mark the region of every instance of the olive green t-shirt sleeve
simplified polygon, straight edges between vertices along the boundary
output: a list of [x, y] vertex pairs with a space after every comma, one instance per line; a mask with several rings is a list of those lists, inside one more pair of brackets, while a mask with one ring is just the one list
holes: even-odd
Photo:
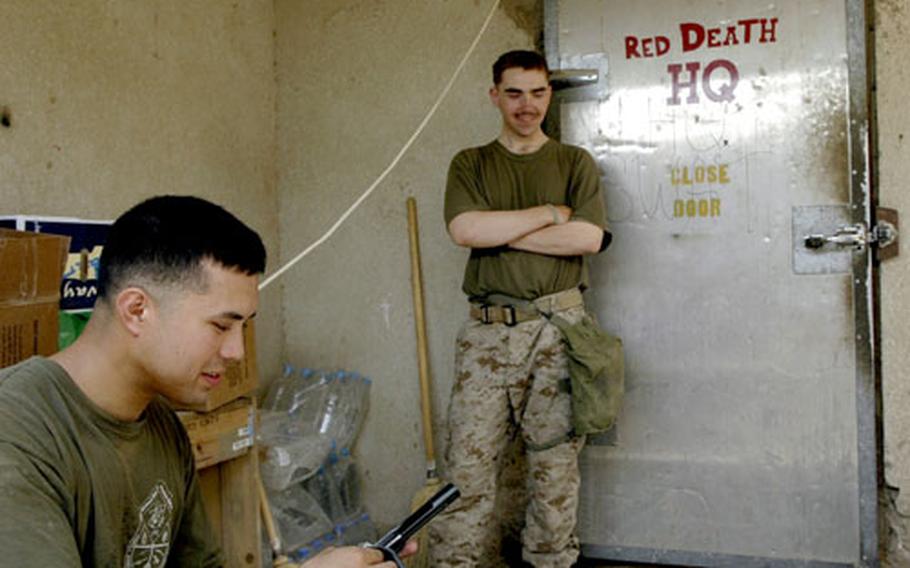
[[599, 171], [595, 162], [588, 152], [578, 149], [575, 159], [576, 163], [572, 171], [570, 182], [568, 206], [573, 210], [572, 219], [586, 221], [608, 231], [605, 218], [606, 214], [601, 191], [601, 185]]
[[459, 214], [470, 211], [487, 211], [491, 209], [489, 199], [481, 185], [477, 170], [479, 165], [477, 151], [473, 149], [460, 151], [453, 159], [449, 168], [445, 196], [444, 214], [446, 226]]
[[3, 565], [16, 566], [80, 566], [82, 562], [76, 541], [62, 501], [66, 494], [64, 484], [49, 465], [23, 451], [10, 442], [0, 442], [0, 536], [0, 548]]

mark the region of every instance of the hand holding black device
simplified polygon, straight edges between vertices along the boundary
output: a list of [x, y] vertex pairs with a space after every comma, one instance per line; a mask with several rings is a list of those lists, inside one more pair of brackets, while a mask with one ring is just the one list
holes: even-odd
[[393, 560], [399, 568], [403, 566], [398, 556], [410, 537], [423, 527], [427, 523], [461, 495], [456, 485], [449, 483], [429, 499], [419, 508], [398, 525], [390, 530], [375, 543], [366, 546], [381, 550], [384, 555], [384, 560]]

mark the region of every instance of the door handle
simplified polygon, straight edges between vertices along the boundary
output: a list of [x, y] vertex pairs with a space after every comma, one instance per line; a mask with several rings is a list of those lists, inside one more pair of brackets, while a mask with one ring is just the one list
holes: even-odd
[[598, 69], [554, 69], [550, 75], [550, 82], [554, 91], [559, 90], [583, 87], [597, 84], [599, 77], [599, 73]]
[[837, 249], [851, 248], [856, 251], [863, 251], [869, 244], [875, 244], [880, 248], [884, 248], [896, 243], [898, 236], [898, 231], [895, 225], [887, 221], [881, 220], [873, 228], [871, 232], [862, 223], [844, 225], [840, 226], [832, 235], [818, 234], [806, 235], [803, 239], [804, 246], [808, 249], [817, 250], [821, 249], [828, 244], [833, 244]]
[[823, 248], [827, 244], [831, 244], [838, 248], [852, 248], [857, 251], [863, 250], [869, 242], [868, 233], [864, 225], [860, 224], [853, 224], [840, 226], [832, 235], [818, 234], [806, 235], [803, 240], [805, 248], [816, 250]]

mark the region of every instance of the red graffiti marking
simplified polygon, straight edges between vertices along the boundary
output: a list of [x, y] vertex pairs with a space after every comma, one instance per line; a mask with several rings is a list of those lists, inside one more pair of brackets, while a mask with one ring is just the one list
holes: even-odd
[[[775, 43], [777, 39], [777, 27], [779, 19], [775, 18], [750, 18], [738, 20], [734, 25], [709, 27], [693, 22], [687, 22], [679, 24], [681, 46], [683, 54], [702, 48], [716, 48], [755, 43]], [[666, 36], [642, 37], [630, 35], [624, 38], [626, 59], [650, 58], [663, 56], [671, 50], [671, 40]]]
[[635, 36], [627, 36], [625, 39], [626, 53], [626, 59], [647, 57], [658, 57], [668, 52], [670, 48], [670, 42], [668, 38], [664, 36], [658, 36], [651, 38], [639, 38]]
[[757, 43], [776, 43], [776, 35], [778, 18], [752, 18], [738, 21], [735, 25], [725, 27], [707, 28], [699, 24], [690, 22], [680, 24], [680, 30], [683, 52], [688, 52], [704, 47], [713, 48], [752, 43], [755, 39], [753, 32], [756, 26], [758, 31]]
[[[706, 66], [701, 77], [701, 87], [708, 99], [714, 102], [729, 102], [735, 99], [734, 93], [739, 81], [739, 72], [737, 66], [731, 61], [724, 59], [719, 59], [711, 62]], [[697, 104], [700, 100], [698, 92], [699, 79], [698, 72], [701, 68], [701, 62], [689, 62], [685, 64], [685, 69], [688, 74], [688, 81], [683, 81], [679, 78], [683, 70], [683, 64], [669, 64], [667, 70], [671, 77], [672, 96], [667, 99], [667, 104], [672, 106], [681, 105], [679, 93], [683, 89], [689, 89], [689, 93], [685, 104]], [[712, 83], [712, 77], [720, 68], [727, 72], [727, 82], [719, 84], [717, 90]]]

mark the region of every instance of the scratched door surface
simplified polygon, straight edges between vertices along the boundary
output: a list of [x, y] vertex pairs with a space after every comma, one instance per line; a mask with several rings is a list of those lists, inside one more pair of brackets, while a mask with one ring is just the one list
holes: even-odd
[[750, 0], [565, 0], [546, 3], [547, 54], [554, 67], [599, 69], [598, 85], [562, 91], [559, 120], [562, 140], [587, 147], [602, 169], [610, 221], [616, 237], [612, 249], [594, 261], [590, 299], [603, 326], [625, 339], [628, 393], [617, 429], [592, 441], [582, 455], [583, 484], [579, 531], [587, 557], [705, 566], [869, 566], [876, 564], [874, 414], [868, 315], [868, 252], [841, 248], [810, 252], [803, 244], [805, 233], [824, 229], [825, 222], [865, 222], [868, 216], [863, 3], [828, 0], [757, 2]]

